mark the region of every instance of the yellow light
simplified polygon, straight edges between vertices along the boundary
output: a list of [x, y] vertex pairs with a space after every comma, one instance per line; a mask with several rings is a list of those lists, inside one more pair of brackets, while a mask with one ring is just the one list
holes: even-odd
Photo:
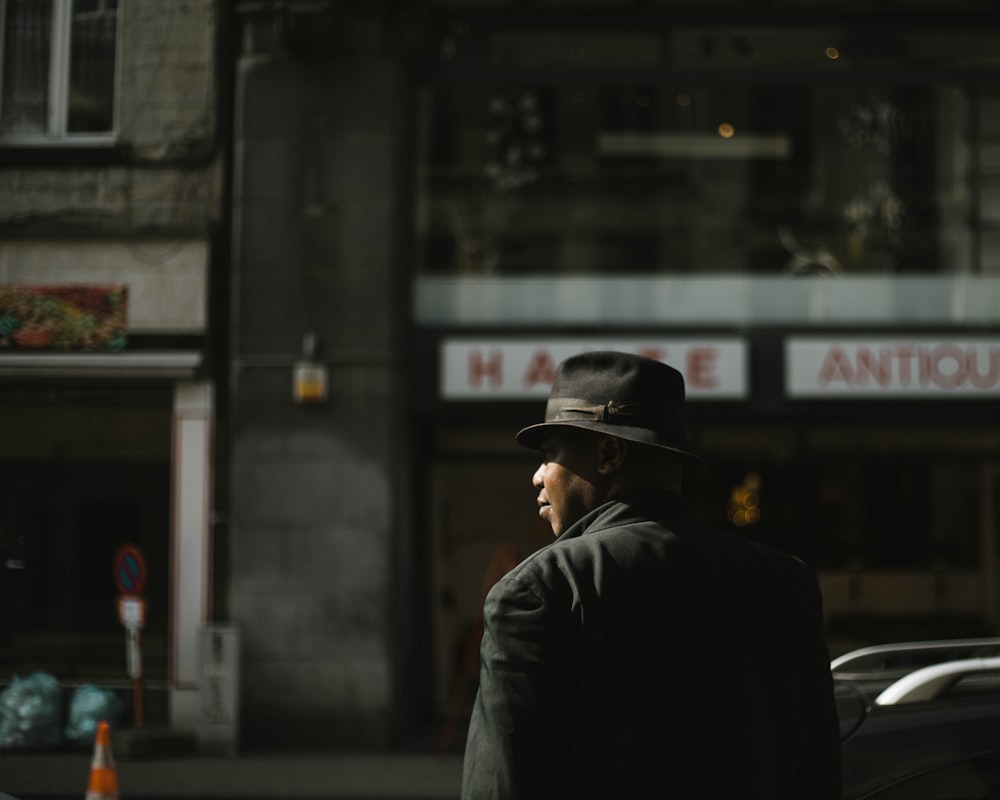
[[295, 402], [306, 405], [324, 403], [327, 397], [328, 372], [325, 364], [309, 361], [300, 361], [295, 363], [293, 373], [293, 395]]
[[304, 405], [324, 403], [327, 399], [328, 369], [325, 363], [320, 362], [316, 357], [318, 346], [318, 340], [314, 332], [308, 330], [303, 336], [303, 349], [302, 358], [293, 364], [293, 397], [296, 403]]
[[751, 471], [745, 474], [741, 483], [733, 487], [730, 494], [727, 510], [727, 517], [731, 524], [739, 528], [750, 526], [759, 522], [762, 516], [759, 491], [763, 481], [759, 473]]
[[735, 129], [733, 125], [729, 123], [721, 123], [718, 127], [718, 134], [723, 138], [729, 139], [735, 135]]
[[830, 60], [837, 60], [840, 55], [838, 48], [831, 46], [825, 49], [825, 53], [826, 57]]

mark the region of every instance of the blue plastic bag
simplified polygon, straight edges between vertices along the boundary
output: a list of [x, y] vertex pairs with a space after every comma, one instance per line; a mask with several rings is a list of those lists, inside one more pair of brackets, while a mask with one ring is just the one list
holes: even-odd
[[0, 750], [58, 748], [62, 743], [61, 717], [62, 713], [62, 688], [54, 676], [39, 672], [22, 679], [15, 676], [9, 686], [0, 693]]
[[68, 743], [75, 746], [90, 747], [94, 742], [99, 721], [106, 720], [113, 728], [118, 721], [123, 709], [123, 703], [113, 691], [93, 685], [87, 684], [78, 687], [70, 698], [64, 735]]

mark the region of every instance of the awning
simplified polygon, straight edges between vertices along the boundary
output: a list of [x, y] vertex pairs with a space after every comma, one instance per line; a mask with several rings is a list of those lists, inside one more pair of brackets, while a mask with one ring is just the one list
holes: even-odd
[[192, 379], [202, 364], [202, 353], [198, 351], [160, 351], [156, 352], [75, 353], [14, 353], [0, 354], [0, 381], [10, 378], [63, 378], [67, 377], [86, 378], [147, 379], [152, 378], [167, 380]]

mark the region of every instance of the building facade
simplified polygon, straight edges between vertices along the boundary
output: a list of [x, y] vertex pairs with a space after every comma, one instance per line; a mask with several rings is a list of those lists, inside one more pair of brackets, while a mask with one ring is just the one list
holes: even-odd
[[[222, 339], [213, 332], [209, 309], [225, 257], [228, 228], [224, 199], [228, 115], [218, 67], [219, 8], [208, 0], [186, 3], [48, 0], [44, 2], [8, 2], [0, 6], [2, 93], [0, 99], [0, 607], [0, 671], [4, 681], [38, 670], [56, 675], [68, 689], [92, 681], [121, 690], [131, 709], [136, 679], [144, 682], [139, 711], [148, 722], [197, 723], [198, 631], [213, 618], [211, 567], [216, 399], [215, 350]], [[117, 598], [129, 595], [145, 604], [140, 639], [142, 674], [132, 677]], [[134, 551], [137, 570], [124, 585], [116, 585], [115, 558]]]
[[[512, 445], [512, 432], [538, 417], [555, 361], [579, 349], [607, 346], [647, 351], [687, 373], [693, 433], [709, 464], [688, 481], [693, 498], [712, 520], [801, 555], [820, 573], [833, 647], [887, 638], [996, 632], [997, 435], [991, 414], [1000, 388], [998, 188], [1000, 101], [986, 4], [966, 3], [942, 11], [898, 2], [887, 16], [856, 6], [715, 4], [710, 13], [696, 4], [433, 3], [286, 3], [278, 15], [256, 3], [235, 4], [241, 35], [237, 84], [232, 430], [232, 618], [245, 631], [243, 731], [254, 740], [286, 718], [305, 741], [351, 744], [401, 741], [432, 719], [444, 744], [456, 744], [475, 678], [478, 609], [485, 589], [509, 565], [547, 540], [533, 512], [532, 457]], [[299, 404], [291, 395], [295, 363], [310, 356], [327, 367], [328, 394], [323, 404]]]
[[[128, 324], [99, 348], [35, 343], [20, 317], [0, 355], [2, 541], [9, 667], [51, 668], [67, 681], [121, 676], [124, 656], [109, 563], [126, 541], [147, 554], [145, 657], [149, 688], [162, 688], [163, 716], [178, 729], [197, 726], [204, 686], [197, 643], [205, 625], [226, 625], [239, 632], [239, 737], [244, 748], [458, 747], [475, 680], [480, 602], [490, 583], [550, 536], [534, 512], [533, 455], [513, 445], [513, 432], [539, 418], [555, 362], [580, 349], [614, 346], [672, 362], [687, 376], [690, 431], [708, 466], [687, 476], [689, 494], [706, 518], [802, 556], [819, 573], [832, 647], [896, 638], [996, 633], [1000, 344], [1000, 81], [990, 32], [992, 3], [970, 0], [939, 9], [901, 1], [872, 14], [861, 4], [673, 3], [238, 1], [227, 3], [6, 3], [4, 23], [0, 288], [22, 304], [28, 289], [86, 285], [109, 294], [126, 289]], [[90, 12], [115, 19], [115, 68], [84, 80], [113, 86], [111, 111], [73, 91], [73, 30]], [[53, 9], [42, 25], [65, 56], [44, 60], [63, 79], [38, 83], [25, 43], [36, 6]], [[42, 84], [59, 102], [38, 104]]]

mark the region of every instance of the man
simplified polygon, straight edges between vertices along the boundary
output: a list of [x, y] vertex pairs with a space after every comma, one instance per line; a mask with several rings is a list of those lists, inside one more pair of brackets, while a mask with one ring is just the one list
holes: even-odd
[[541, 516], [550, 524], [557, 539], [522, 562], [493, 587], [485, 601], [480, 680], [466, 748], [462, 795], [465, 800], [544, 798], [705, 798], [791, 800], [840, 797], [839, 736], [816, 577], [802, 562], [749, 541], [705, 528], [691, 513], [678, 494], [685, 460], [696, 459], [685, 433], [683, 378], [675, 369], [656, 361], [624, 353], [592, 352], [568, 358], [557, 369], [543, 423], [520, 430], [517, 442], [541, 451], [542, 462], [534, 476]]

